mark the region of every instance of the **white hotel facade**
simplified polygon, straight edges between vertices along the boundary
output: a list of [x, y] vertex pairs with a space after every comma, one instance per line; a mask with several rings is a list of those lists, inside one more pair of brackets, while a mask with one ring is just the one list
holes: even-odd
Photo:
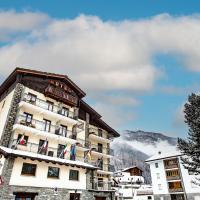
[[187, 169], [185, 169], [183, 165], [181, 160], [181, 156], [180, 152], [176, 151], [174, 152], [163, 153], [159, 152], [158, 154], [151, 157], [147, 160], [146, 161], [150, 166], [152, 182], [154, 197], [155, 200], [200, 200], [200, 186], [197, 185], [193, 183], [196, 179], [194, 178], [198, 177], [189, 173]]
[[[23, 200], [42, 199], [91, 200], [103, 200], [114, 199], [115, 194], [111, 187], [111, 181], [112, 167], [110, 164], [110, 159], [113, 155], [110, 147], [110, 143], [114, 137], [119, 137], [118, 133], [101, 119], [100, 115], [86, 103], [82, 99], [86, 94], [74, 83], [70, 80], [67, 76], [19, 68], [16, 68], [0, 87], [0, 175], [1, 179], [0, 184], [0, 199], [10, 199]], [[21, 140], [25, 141], [21, 144]]]

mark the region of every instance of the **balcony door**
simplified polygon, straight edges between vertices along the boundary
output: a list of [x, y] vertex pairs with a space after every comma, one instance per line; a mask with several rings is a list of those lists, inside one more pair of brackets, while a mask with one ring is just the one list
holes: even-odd
[[98, 151], [99, 153], [103, 153], [103, 145], [99, 143], [98, 144]]
[[43, 118], [44, 126], [44, 131], [49, 132], [51, 131], [51, 121], [44, 119]]
[[25, 112], [24, 115], [26, 125], [32, 124], [33, 115]]
[[65, 148], [65, 145], [59, 144], [58, 143], [57, 157], [60, 158], [64, 158], [64, 153], [63, 152]]
[[39, 141], [38, 152], [39, 154], [46, 155], [47, 154], [48, 146], [48, 141], [42, 140]]

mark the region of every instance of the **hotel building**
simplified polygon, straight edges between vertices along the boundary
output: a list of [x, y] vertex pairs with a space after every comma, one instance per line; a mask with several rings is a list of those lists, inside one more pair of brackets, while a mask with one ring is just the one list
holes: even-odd
[[159, 152], [158, 154], [153, 156], [147, 160], [146, 161], [150, 166], [152, 181], [153, 191], [155, 200], [200, 200], [200, 186], [194, 184], [195, 178], [197, 178], [197, 176], [190, 174], [187, 169], [185, 169], [183, 165], [181, 160], [181, 156], [180, 152], [173, 152], [163, 153]]
[[55, 74], [20, 68], [16, 68], [3, 83], [0, 88], [0, 199], [7, 200], [13, 199], [20, 200], [45, 200], [49, 199], [68, 200], [103, 200], [114, 199], [115, 193], [111, 186], [111, 171], [110, 158], [114, 155], [110, 147], [110, 143], [115, 137], [119, 137], [119, 133], [112, 128], [101, 119], [101, 115], [88, 105], [83, 99], [86, 94], [73, 82], [65, 75]]

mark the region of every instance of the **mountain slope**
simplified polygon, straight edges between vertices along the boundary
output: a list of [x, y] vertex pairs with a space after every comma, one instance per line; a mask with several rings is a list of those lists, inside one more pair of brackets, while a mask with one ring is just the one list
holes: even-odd
[[177, 141], [177, 139], [172, 137], [167, 136], [161, 133], [147, 132], [139, 130], [137, 131], [133, 131], [127, 130], [122, 133], [120, 138], [117, 139], [113, 142], [111, 147], [114, 149], [115, 156], [112, 161], [115, 166], [116, 170], [131, 166], [136, 165], [142, 169], [143, 169], [145, 178], [147, 183], [151, 182], [149, 166], [145, 163], [143, 162], [150, 156], [155, 154], [159, 151], [166, 151], [170, 150], [175, 149]]

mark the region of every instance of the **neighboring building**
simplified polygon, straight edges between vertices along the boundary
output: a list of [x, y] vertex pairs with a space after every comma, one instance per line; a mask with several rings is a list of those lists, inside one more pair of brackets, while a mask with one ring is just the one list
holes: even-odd
[[112, 156], [112, 152], [110, 148], [110, 143], [114, 137], [119, 137], [119, 134], [102, 120], [100, 115], [86, 103], [81, 99], [86, 95], [83, 91], [65, 75], [55, 74], [19, 68], [16, 68], [4, 82], [0, 88], [0, 186], [0, 199], [7, 200], [7, 199], [28, 200], [36, 199], [41, 200], [53, 199], [70, 200], [103, 200], [114, 199], [114, 192], [111, 188], [111, 173], [110, 159]]
[[180, 158], [181, 158], [181, 154], [178, 152], [173, 152], [163, 153], [159, 152], [158, 154], [151, 157], [147, 160], [146, 161], [150, 166], [152, 181], [154, 197], [155, 200], [200, 200], [200, 186], [195, 185], [193, 182], [195, 180], [195, 176], [190, 174], [184, 167]]
[[149, 200], [153, 199], [153, 193], [152, 189], [150, 185], [145, 185], [144, 182], [143, 171], [139, 168], [135, 166], [131, 166], [133, 167], [126, 168], [122, 170], [115, 172], [113, 176], [113, 182], [114, 188], [116, 191], [116, 200], [128, 200], [126, 199], [133, 200]]

